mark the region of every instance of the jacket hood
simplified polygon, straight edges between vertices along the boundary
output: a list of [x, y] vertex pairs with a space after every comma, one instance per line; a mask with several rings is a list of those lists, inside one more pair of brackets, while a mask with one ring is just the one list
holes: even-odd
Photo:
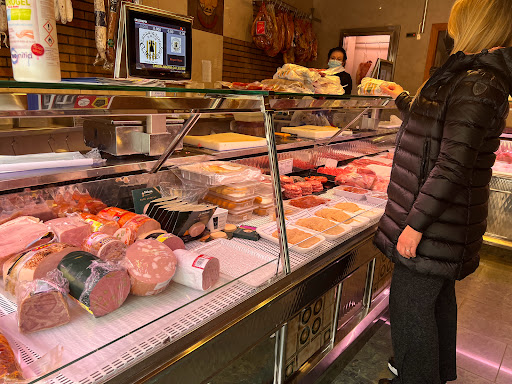
[[471, 69], [477, 70], [478, 69], [488, 70], [500, 78], [508, 87], [508, 93], [512, 96], [512, 47], [508, 48], [501, 48], [490, 51], [485, 49], [481, 53], [468, 55], [463, 52], [458, 52], [450, 56], [447, 62], [434, 73], [428, 83], [433, 84], [452, 77], [456, 73]]

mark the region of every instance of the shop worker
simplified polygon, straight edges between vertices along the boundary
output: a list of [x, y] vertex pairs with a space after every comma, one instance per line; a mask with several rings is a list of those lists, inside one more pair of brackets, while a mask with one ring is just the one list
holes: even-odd
[[454, 40], [454, 50], [446, 63], [436, 71], [415, 96], [411, 96], [399, 86], [389, 84], [382, 86], [383, 91], [396, 99], [396, 105], [403, 114], [404, 122], [397, 137], [396, 148], [388, 192], [389, 199], [375, 238], [375, 244], [394, 264], [390, 295], [390, 316], [392, 341], [394, 352], [394, 367], [398, 372], [398, 377], [392, 380], [380, 379], [379, 384], [438, 384], [456, 380], [456, 350], [457, 306], [455, 294], [455, 281], [463, 279], [475, 271], [479, 264], [479, 252], [486, 226], [489, 185], [496, 152], [509, 110], [508, 97], [512, 92], [512, 0], [457, 0], [453, 6], [447, 30]]
[[[340, 66], [345, 67], [347, 60], [347, 55], [345, 49], [340, 47], [336, 47], [331, 49], [328, 54], [328, 68], [334, 68]], [[345, 94], [349, 95], [352, 91], [352, 79], [349, 73], [343, 71], [337, 74], [340, 78], [341, 86], [344, 86]]]

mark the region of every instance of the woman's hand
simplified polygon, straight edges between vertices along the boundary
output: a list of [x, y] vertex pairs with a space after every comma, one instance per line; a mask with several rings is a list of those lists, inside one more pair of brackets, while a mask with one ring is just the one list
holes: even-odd
[[383, 93], [390, 96], [395, 100], [400, 94], [404, 92], [404, 88], [399, 85], [394, 83], [383, 83], [380, 87]]
[[408, 259], [416, 257], [416, 250], [419, 243], [422, 237], [422, 233], [418, 232], [409, 226], [407, 226], [403, 231], [400, 236], [398, 240], [397, 247], [397, 251], [404, 257]]

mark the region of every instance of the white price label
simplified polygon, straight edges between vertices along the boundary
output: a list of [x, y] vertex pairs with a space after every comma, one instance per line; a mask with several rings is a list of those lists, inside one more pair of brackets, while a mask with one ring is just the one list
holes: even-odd
[[326, 159], [325, 163], [325, 167], [328, 168], [336, 168], [338, 164], [338, 161], [334, 159]]
[[285, 159], [287, 160], [282, 160], [278, 162], [279, 174], [281, 175], [285, 175], [293, 172], [293, 159]]

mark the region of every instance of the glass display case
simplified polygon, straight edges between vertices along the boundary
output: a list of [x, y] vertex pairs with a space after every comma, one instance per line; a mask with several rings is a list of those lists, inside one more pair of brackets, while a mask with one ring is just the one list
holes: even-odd
[[[106, 316], [95, 318], [72, 299], [68, 299], [71, 321], [66, 325], [26, 335], [18, 331], [16, 297], [0, 288], [0, 331], [6, 335], [21, 358], [22, 371], [31, 373], [28, 382], [71, 383], [129, 382], [154, 378], [164, 383], [168, 374], [197, 383], [212, 377], [267, 336], [276, 335], [272, 351], [276, 382], [282, 382], [303, 372], [306, 363], [340, 341], [340, 329], [368, 312], [386, 286], [386, 273], [375, 279], [376, 263], [384, 263], [370, 241], [385, 204], [385, 181], [389, 174], [396, 128], [379, 129], [380, 118], [391, 113], [395, 106], [389, 98], [274, 93], [259, 91], [212, 90], [62, 83], [58, 84], [1, 82], [0, 134], [14, 156], [33, 152], [22, 144], [36, 139], [52, 158], [55, 147], [79, 148], [81, 140], [100, 148], [103, 157], [85, 165], [69, 164], [0, 174], [0, 189], [2, 201], [0, 219], [8, 214], [30, 215], [36, 203], [52, 201], [66, 188], [87, 193], [107, 205], [133, 211], [132, 191], [157, 187], [168, 190], [168, 196], [190, 197], [192, 188], [205, 189], [192, 199], [228, 209], [227, 222], [237, 224], [260, 240], [239, 236], [202, 242], [197, 239], [185, 243], [186, 250], [220, 260], [219, 280], [205, 292], [174, 282], [160, 294], [146, 297], [129, 296], [120, 308]], [[324, 336], [287, 349], [285, 344], [304, 328], [292, 326], [305, 305], [320, 298], [330, 305], [314, 311], [315, 332]], [[335, 133], [288, 133], [281, 127], [290, 125], [301, 113], [343, 124]], [[229, 139], [220, 150], [212, 135], [254, 132], [251, 142]], [[357, 288], [351, 292], [349, 281], [357, 269]], [[309, 294], [291, 297], [317, 281]], [[199, 355], [217, 353], [194, 367]], [[191, 137], [208, 137], [195, 144], [187, 144]], [[228, 171], [241, 170], [234, 179], [226, 178]], [[219, 170], [219, 161], [231, 164]], [[5, 162], [12, 161], [12, 156], [3, 156]], [[246, 334], [252, 325], [255, 334]], [[342, 311], [350, 301], [350, 311]]]

